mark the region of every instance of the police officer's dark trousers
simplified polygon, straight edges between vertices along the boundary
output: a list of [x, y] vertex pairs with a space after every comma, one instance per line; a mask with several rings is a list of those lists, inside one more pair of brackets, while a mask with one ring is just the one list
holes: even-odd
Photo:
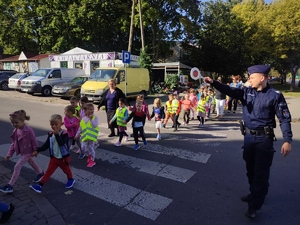
[[250, 190], [252, 197], [248, 204], [252, 208], [256, 210], [260, 209], [264, 202], [265, 196], [267, 195], [269, 184], [268, 179], [269, 181], [270, 168], [272, 164], [273, 156], [275, 151], [273, 147], [273, 138], [269, 137], [265, 135], [260, 135], [260, 136], [249, 134], [244, 135], [244, 147], [243, 158], [246, 162], [247, 175], [249, 184], [250, 186]]

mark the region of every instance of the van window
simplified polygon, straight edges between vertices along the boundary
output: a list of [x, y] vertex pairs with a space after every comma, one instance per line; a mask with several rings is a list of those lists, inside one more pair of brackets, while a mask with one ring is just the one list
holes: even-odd
[[51, 75], [52, 73], [52, 78], [61, 78], [61, 71], [59, 70], [56, 70], [52, 71]]
[[120, 82], [124, 82], [125, 80], [125, 71], [124, 70], [120, 70], [117, 75], [116, 77], [119, 81]]
[[46, 76], [50, 71], [50, 69], [40, 69], [36, 71], [30, 76], [46, 77]]
[[116, 70], [112, 69], [96, 69], [92, 75], [91, 76], [89, 80], [103, 81], [107, 81], [106, 82], [110, 79], [115, 77], [114, 76], [116, 72]]

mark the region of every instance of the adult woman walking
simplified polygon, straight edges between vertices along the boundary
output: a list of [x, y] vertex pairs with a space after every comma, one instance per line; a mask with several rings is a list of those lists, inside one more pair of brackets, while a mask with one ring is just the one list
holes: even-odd
[[[237, 108], [238, 100], [231, 97], [229, 97], [228, 104], [228, 109], [227, 113], [230, 113], [232, 108], [233, 105], [233, 113], [235, 113]], [[242, 87], [242, 82], [240, 81], [240, 77], [238, 74], [237, 76], [233, 76], [232, 79], [232, 84], [231, 82], [230, 87], [234, 88], [238, 88], [241, 89]]]
[[108, 137], [112, 137], [115, 136], [115, 128], [117, 128], [117, 124], [116, 121], [110, 124], [109, 123], [115, 114], [118, 107], [118, 102], [120, 98], [126, 99], [124, 94], [121, 89], [120, 89], [116, 87], [116, 83], [114, 79], [109, 79], [108, 81], [108, 85], [109, 87], [103, 94], [98, 106], [98, 112], [101, 106], [105, 106], [105, 108], [107, 116], [107, 120], [108, 126], [111, 132], [108, 136]]
[[[215, 94], [216, 102], [216, 111], [217, 113], [216, 118], [222, 118], [224, 113], [225, 104], [226, 100], [226, 95], [216, 89], [215, 88], [216, 96]], [[222, 83], [222, 78], [220, 77], [217, 78], [218, 82]]]

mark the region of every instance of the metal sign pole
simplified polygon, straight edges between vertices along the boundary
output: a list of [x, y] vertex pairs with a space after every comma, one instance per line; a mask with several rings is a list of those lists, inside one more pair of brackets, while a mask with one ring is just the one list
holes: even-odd
[[125, 90], [124, 88], [125, 92], [125, 96], [127, 97], [127, 68], [126, 64], [124, 64], [125, 66]]

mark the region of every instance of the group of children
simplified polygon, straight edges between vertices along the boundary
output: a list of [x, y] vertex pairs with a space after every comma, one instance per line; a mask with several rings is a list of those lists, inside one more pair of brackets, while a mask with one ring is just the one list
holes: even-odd
[[[18, 110], [9, 115], [11, 123], [15, 129], [14, 128], [13, 133], [11, 136], [12, 142], [5, 158], [5, 160], [9, 160], [13, 155], [14, 153], [21, 156], [16, 164], [11, 178], [7, 185], [0, 188], [0, 191], [4, 193], [11, 193], [14, 191], [13, 186], [19, 176], [22, 167], [27, 162], [30, 164], [37, 174], [37, 175], [33, 180], [36, 184], [30, 185], [31, 189], [39, 193], [41, 193], [43, 185], [47, 182], [58, 167], [66, 174], [67, 178], [66, 188], [72, 188], [75, 182], [70, 166], [70, 149], [74, 148], [76, 142], [79, 148], [77, 152], [80, 160], [87, 156], [87, 167], [92, 167], [96, 164], [95, 159], [95, 150], [98, 146], [98, 141], [97, 139], [99, 130], [98, 123], [98, 117], [94, 115], [94, 106], [92, 103], [88, 103], [88, 99], [85, 97], [81, 98], [79, 103], [76, 97], [72, 97], [70, 100], [71, 105], [66, 106], [64, 111], [65, 115], [64, 119], [61, 115], [57, 114], [52, 115], [49, 120], [52, 131], [48, 133], [47, 139], [42, 146], [38, 147], [38, 143], [32, 128], [25, 124], [25, 121], [31, 119], [24, 110]], [[41, 151], [44, 151], [49, 149], [50, 159], [48, 166], [45, 172], [43, 172], [34, 159]], [[63, 130], [63, 124], [67, 128]]]
[[[11, 123], [15, 128], [11, 137], [12, 141], [5, 160], [9, 160], [14, 153], [22, 155], [14, 167], [14, 171], [8, 184], [0, 188], [0, 191], [6, 193], [12, 193], [14, 185], [20, 173], [22, 167], [27, 161], [38, 175], [32, 181], [38, 184], [31, 185], [29, 187], [40, 194], [43, 186], [59, 166], [67, 176], [66, 188], [70, 188], [75, 184], [70, 166], [70, 150], [74, 149], [76, 143], [78, 146], [78, 158], [82, 159], [87, 156], [87, 167], [92, 167], [96, 165], [95, 158], [95, 149], [99, 146], [97, 138], [99, 130], [98, 123], [98, 117], [94, 115], [94, 105], [88, 102], [87, 97], [83, 97], [79, 100], [75, 97], [70, 98], [70, 105], [66, 106], [64, 110], [64, 118], [58, 114], [52, 115], [49, 120], [52, 131], [48, 133], [48, 138], [42, 146], [38, 147], [38, 143], [32, 128], [25, 124], [25, 121], [31, 119], [24, 110], [18, 110], [9, 115]], [[181, 125], [178, 120], [182, 107], [184, 112], [184, 125], [189, 124], [190, 116], [193, 121], [195, 113], [200, 123], [203, 126], [206, 114], [209, 116], [211, 108], [214, 104], [214, 98], [213, 94], [209, 89], [201, 88], [198, 99], [195, 91], [193, 90], [185, 94], [184, 99], [178, 100], [178, 93], [170, 94], [164, 108], [161, 99], [157, 98], [154, 101], [151, 116], [143, 95], [138, 96], [134, 105], [127, 107], [127, 103], [125, 99], [119, 99], [119, 106], [110, 124], [116, 119], [119, 131], [119, 139], [115, 146], [120, 147], [123, 139], [128, 140], [129, 136], [126, 132], [127, 123], [132, 119], [132, 124], [134, 143], [133, 149], [137, 151], [140, 147], [138, 138], [141, 137], [144, 145], [148, 145], [145, 137], [144, 126], [147, 118], [150, 121], [153, 117], [157, 131], [157, 140], [161, 140], [161, 127], [165, 128], [170, 117], [173, 122], [173, 127], [175, 131]], [[50, 159], [47, 170], [43, 172], [34, 159], [40, 152], [49, 149], [50, 155]], [[64, 124], [66, 129], [62, 129]]]

